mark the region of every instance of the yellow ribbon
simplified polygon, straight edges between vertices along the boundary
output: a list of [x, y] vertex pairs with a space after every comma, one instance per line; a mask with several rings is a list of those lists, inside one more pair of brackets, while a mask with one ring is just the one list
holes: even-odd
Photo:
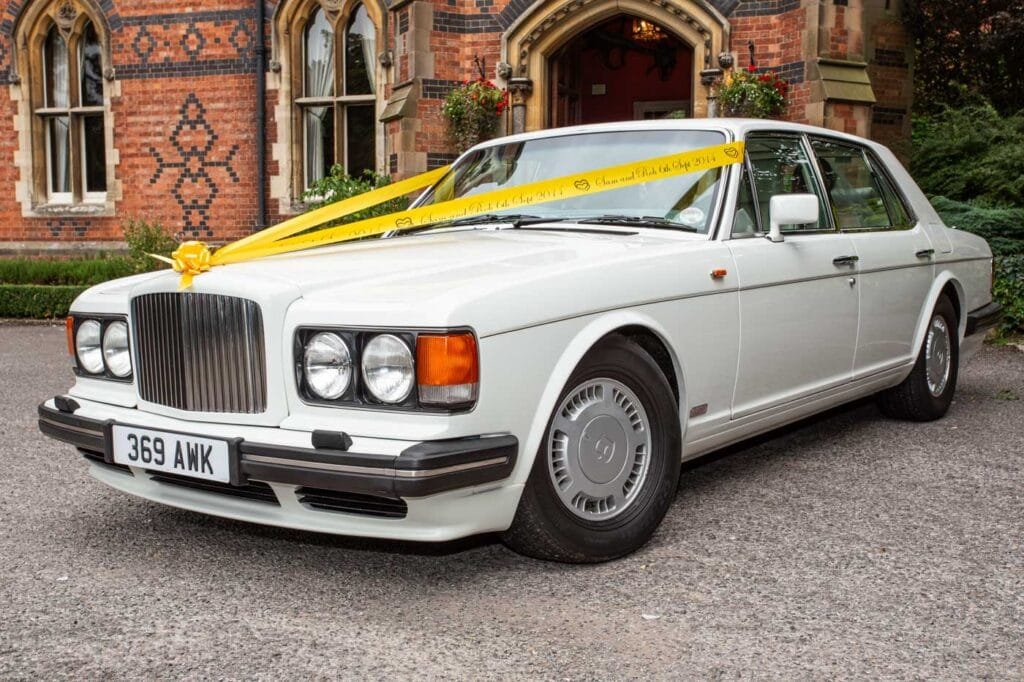
[[440, 168], [306, 213], [222, 247], [213, 253], [202, 242], [186, 242], [168, 258], [154, 255], [182, 274], [179, 290], [190, 288], [194, 277], [214, 266], [266, 257], [390, 232], [414, 229], [441, 222], [606, 191], [738, 163], [743, 157], [743, 142], [734, 142], [716, 146], [593, 170], [441, 202], [305, 234], [300, 234], [315, 227], [432, 185], [445, 176], [450, 167]]
[[210, 250], [205, 243], [198, 241], [189, 241], [181, 244], [172, 254], [170, 258], [154, 254], [148, 255], [171, 265], [174, 270], [182, 275], [178, 289], [179, 291], [190, 288], [195, 275], [208, 271], [213, 263]]

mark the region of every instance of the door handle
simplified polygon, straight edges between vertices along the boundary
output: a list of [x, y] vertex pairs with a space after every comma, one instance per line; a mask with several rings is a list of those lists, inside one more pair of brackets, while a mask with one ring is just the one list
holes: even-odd
[[915, 256], [918, 258], [930, 258], [934, 255], [935, 251], [934, 249], [924, 249], [916, 252]]
[[848, 265], [852, 265], [856, 263], [860, 258], [856, 255], [849, 255], [845, 256], [840, 256], [833, 259], [833, 264], [837, 266]]

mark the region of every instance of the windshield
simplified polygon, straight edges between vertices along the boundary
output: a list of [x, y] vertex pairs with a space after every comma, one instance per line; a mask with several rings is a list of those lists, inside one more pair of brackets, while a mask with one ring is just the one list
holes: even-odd
[[[683, 130], [638, 130], [565, 135], [491, 146], [468, 153], [437, 183], [422, 196], [416, 206], [422, 206], [522, 185], [590, 170], [718, 145], [725, 142], [724, 134], [718, 132]], [[496, 216], [518, 214], [561, 220], [594, 218], [611, 216], [662, 218], [688, 231], [708, 233], [716, 195], [724, 168], [715, 168], [594, 194], [513, 208], [497, 212]]]

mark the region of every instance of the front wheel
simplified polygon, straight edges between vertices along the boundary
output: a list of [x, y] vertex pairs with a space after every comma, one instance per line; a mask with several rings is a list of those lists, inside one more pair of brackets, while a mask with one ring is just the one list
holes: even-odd
[[930, 421], [938, 419], [945, 415], [952, 401], [958, 377], [959, 353], [958, 324], [954, 307], [947, 297], [941, 296], [933, 311], [918, 358], [910, 375], [899, 385], [878, 395], [878, 403], [882, 412], [890, 417], [914, 421]]
[[680, 430], [677, 406], [669, 383], [652, 357], [639, 345], [619, 336], [611, 336], [590, 351], [570, 377], [551, 416], [513, 523], [503, 538], [513, 550], [541, 559], [578, 563], [606, 561], [633, 552], [650, 538], [674, 499], [681, 463]]

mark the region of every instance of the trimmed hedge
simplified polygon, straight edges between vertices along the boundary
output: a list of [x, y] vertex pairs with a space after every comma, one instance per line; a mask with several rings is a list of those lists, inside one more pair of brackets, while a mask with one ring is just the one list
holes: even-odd
[[932, 204], [947, 225], [979, 235], [987, 240], [995, 257], [994, 297], [1004, 308], [1004, 318], [1000, 331], [1005, 334], [1024, 334], [1024, 208], [988, 206], [974, 202], [962, 202], [939, 196], [931, 198]]
[[88, 288], [87, 286], [60, 285], [6, 284], [0, 284], [0, 317], [28, 318], [43, 319], [65, 317], [75, 298]]
[[24, 259], [0, 259], [0, 284], [74, 285], [92, 285], [133, 274], [137, 271], [132, 261], [123, 257], [109, 258], [60, 260]]

